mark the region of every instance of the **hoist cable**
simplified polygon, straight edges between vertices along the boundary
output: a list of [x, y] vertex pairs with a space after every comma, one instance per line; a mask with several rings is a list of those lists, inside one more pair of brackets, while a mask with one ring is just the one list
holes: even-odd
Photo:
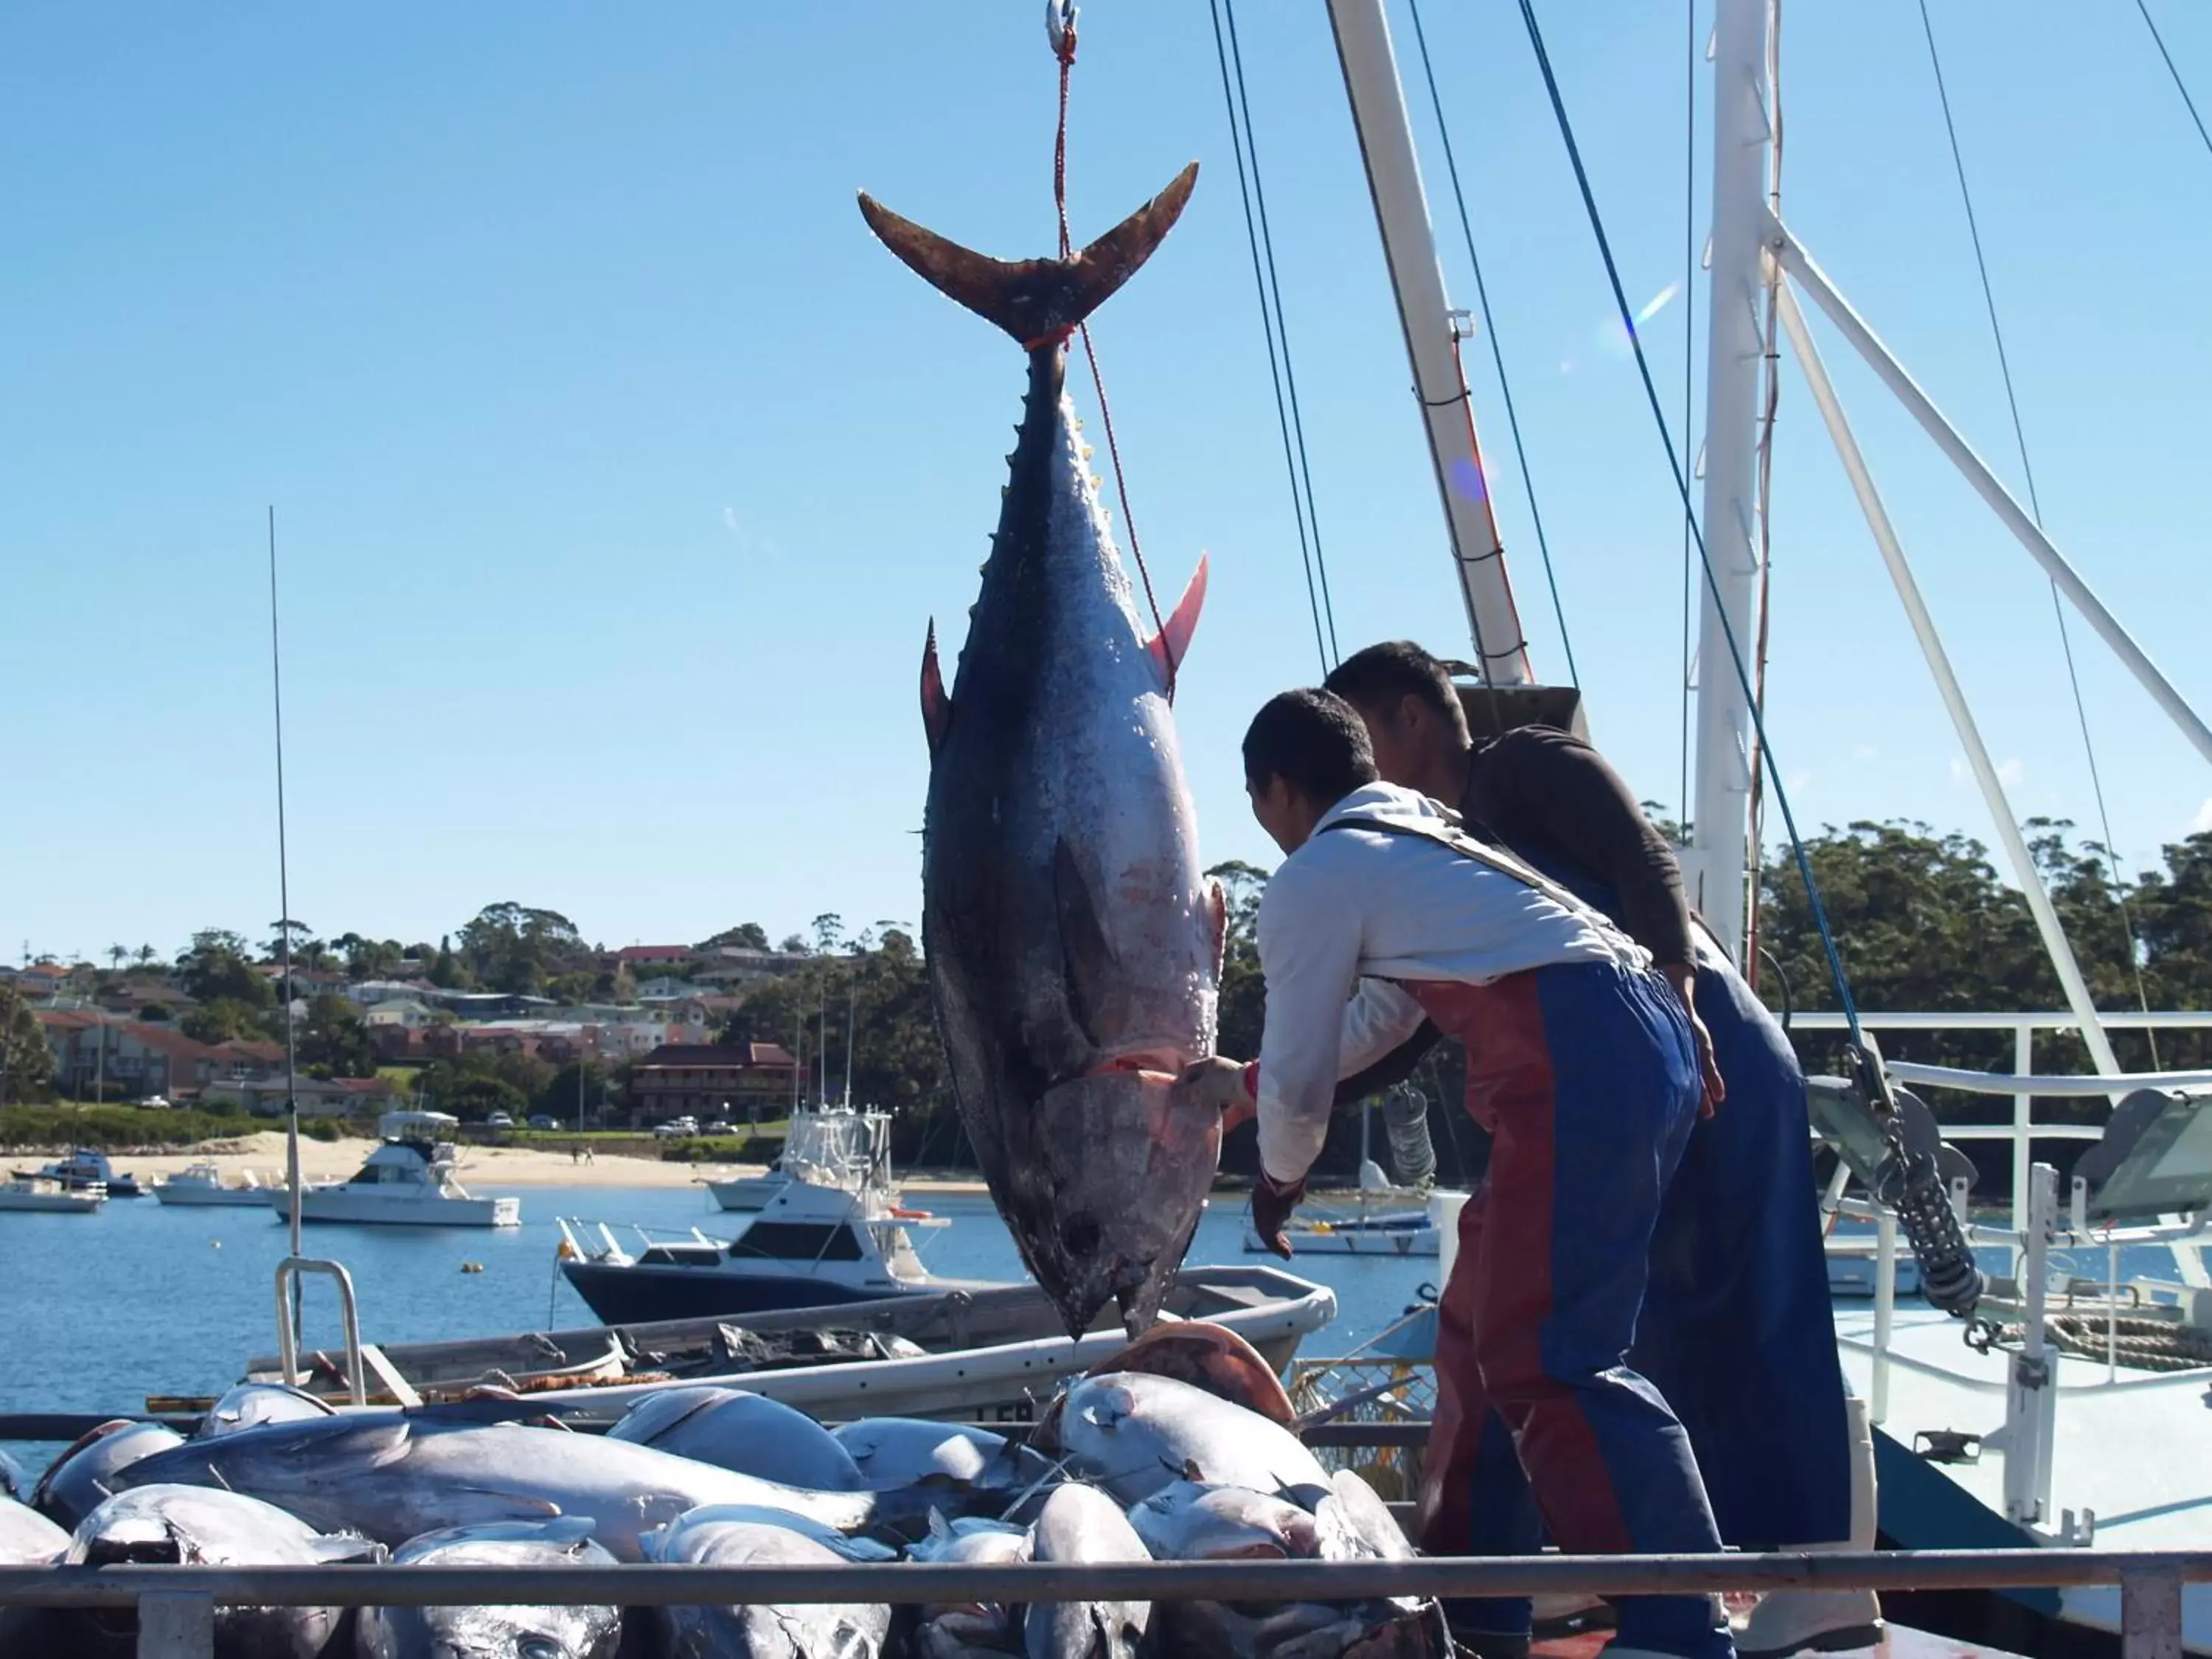
[[1334, 615], [1289, 340], [1249, 102], [1232, 0], [1208, 0], [1238, 176], [1284, 444], [1316, 631], [1325, 675], [1338, 658]]
[[2138, 9], [2179, 93], [2208, 151], [2212, 151], [2212, 134], [2207, 131], [2206, 125], [2188, 90], [2156, 25], [2150, 15], [2146, 0], [2137, 0]]
[[[1446, 123], [1423, 26], [1419, 0], [1409, 0], [1409, 8], [1436, 125], [1440, 136], [1449, 181], [1474, 283], [1485, 331], [1498, 379], [1504, 410], [1571, 684], [1578, 689], [1579, 682], [1570, 635], [1515, 404], [1460, 179], [1449, 131]], [[1486, 665], [1482, 678], [1490, 678]]]
[[[1927, 0], [1919, 0], [1920, 15], [1986, 312], [1989, 319], [2032, 515], [2039, 528], [2043, 522], [2025, 431], [1978, 225]], [[2127, 961], [2142, 1012], [2150, 1012], [2147, 987], [2142, 970], [2138, 940], [2124, 893], [2124, 878], [2113, 837], [2098, 762], [2062, 597], [2054, 577], [2049, 584], [2068, 678], [2103, 836], [2105, 854], [2114, 868], [2114, 899], [2123, 928]], [[2147, 1030], [2154, 1069], [2158, 1066], [2155, 1032]]]
[[[1784, 825], [1831, 977], [1854, 1048], [1863, 1048], [1864, 1036], [1832, 931], [1754, 695], [1750, 671], [1733, 625], [1720, 599], [1717, 580], [1703, 530], [1692, 519], [1691, 526], [1706, 587], [1711, 595], [1734, 670]], [[1519, 8], [1572, 170], [1677, 490], [1687, 514], [1691, 509], [1691, 492], [1635, 321], [1531, 0], [1519, 0]]]

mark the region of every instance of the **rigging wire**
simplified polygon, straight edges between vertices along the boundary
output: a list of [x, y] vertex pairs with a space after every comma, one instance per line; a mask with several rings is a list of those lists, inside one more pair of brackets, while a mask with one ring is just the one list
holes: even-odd
[[1279, 345], [1280, 360], [1275, 392], [1304, 555], [1310, 532], [1312, 550], [1305, 574], [1324, 673], [1333, 668], [1339, 656], [1330, 592], [1291, 356], [1243, 70], [1232, 0], [1209, 0], [1251, 251], [1267, 337], [1271, 374], [1276, 370]]
[[[2002, 379], [2033, 518], [2039, 528], [2043, 522], [2024, 427], [1986, 260], [1927, 0], [1918, 0], [1921, 20]], [[2114, 868], [2113, 894], [2124, 935], [2127, 959], [2142, 1012], [2149, 1012], [2149, 1000], [2141, 965], [2138, 939], [2124, 894], [2124, 878], [2112, 830], [2097, 757], [2062, 597], [2055, 578], [2050, 580], [2050, 591], [2071, 693], [2104, 840], [2104, 852]], [[2159, 1066], [2155, 1032], [2146, 1030], [2154, 1069]]]
[[[1684, 359], [1682, 385], [1682, 429], [1685, 448], [1691, 447], [1693, 418], [1693, 370], [1695, 333], [1694, 283], [1696, 264], [1695, 228], [1696, 97], [1698, 58], [1697, 0], [1686, 0], [1686, 94], [1683, 226], [1683, 270]], [[1695, 615], [1697, 589], [1692, 560], [1692, 518], [1686, 499], [1682, 540], [1682, 595], [1678, 816], [1686, 841], [1691, 823], [1690, 786], [1693, 618]]]
[[[1717, 580], [1702, 529], [1689, 519], [1706, 587], [1712, 596], [1734, 672], [1745, 696], [1759, 757], [1770, 776], [1831, 978], [1855, 1048], [1864, 1049], [1865, 1038], [1832, 927], [1765, 730], [1741, 642], [1719, 599]], [[1519, 9], [1581, 196], [1677, 491], [1688, 515], [1692, 494], [1635, 320], [1531, 0], [1518, 0]]]
[[2137, 0], [2138, 9], [2191, 118], [2208, 150], [2212, 152], [2212, 132], [2208, 132], [2205, 122], [2189, 92], [2154, 21], [2150, 15], [2146, 0]]
[[[1418, 0], [1409, 0], [1409, 8], [1433, 113], [1441, 140], [1454, 200], [1474, 278], [1484, 327], [1499, 382], [1504, 406], [1565, 659], [1571, 684], [1579, 688], [1579, 680], [1565, 613], [1518, 419], [1480, 258], [1476, 249], [1449, 127], [1445, 121]], [[1486, 682], [1490, 677], [1486, 663], [1481, 675]]]

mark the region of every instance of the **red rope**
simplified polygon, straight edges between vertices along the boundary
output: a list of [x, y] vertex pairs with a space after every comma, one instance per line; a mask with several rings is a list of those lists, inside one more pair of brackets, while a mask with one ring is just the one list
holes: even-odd
[[[1087, 320], [1079, 327], [1098, 401], [1121, 508], [1146, 599], [1154, 622], [1166, 668], [1166, 695], [1172, 702], [1179, 665], [1174, 655], [1139, 544], [1106, 392]], [[1077, 49], [1076, 30], [1072, 15], [1060, 33], [1054, 53], [1059, 64], [1059, 107], [1054, 151], [1054, 185], [1060, 258], [1066, 259], [1073, 251], [1066, 203], [1066, 159], [1071, 76]]]

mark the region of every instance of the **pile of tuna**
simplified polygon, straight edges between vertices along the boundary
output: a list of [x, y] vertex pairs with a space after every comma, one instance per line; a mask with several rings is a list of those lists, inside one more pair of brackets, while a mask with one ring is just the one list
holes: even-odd
[[[647, 1562], [793, 1565], [907, 1560], [985, 1563], [1296, 1559], [1353, 1561], [1411, 1553], [1386, 1508], [1355, 1474], [1326, 1471], [1299, 1439], [1281, 1386], [1243, 1343], [1214, 1327], [1159, 1328], [1109, 1369], [1077, 1380], [1052, 1403], [1026, 1445], [979, 1430], [915, 1419], [872, 1419], [829, 1430], [787, 1406], [728, 1388], [684, 1387], [649, 1394], [603, 1437], [540, 1423], [486, 1425], [435, 1413], [339, 1413], [290, 1389], [246, 1385], [219, 1401], [189, 1439], [155, 1425], [117, 1423], [78, 1442], [31, 1491], [0, 1498], [0, 1563], [277, 1565], [352, 1562], [520, 1566]], [[613, 1659], [665, 1654], [674, 1659], [875, 1659], [885, 1656], [1110, 1659], [1134, 1654], [1236, 1656], [1237, 1659], [1414, 1659], [1440, 1651], [1433, 1607], [1413, 1602], [896, 1606], [855, 1601], [838, 1606], [503, 1607], [218, 1609], [216, 1654], [229, 1659]], [[0, 1612], [0, 1659], [51, 1653], [129, 1655], [136, 1636], [128, 1613]]]

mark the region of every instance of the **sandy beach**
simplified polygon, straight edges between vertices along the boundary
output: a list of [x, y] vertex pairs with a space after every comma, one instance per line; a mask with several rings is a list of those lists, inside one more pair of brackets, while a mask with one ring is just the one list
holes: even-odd
[[[684, 1188], [703, 1180], [762, 1174], [760, 1164], [696, 1164], [615, 1154], [602, 1155], [587, 1163], [574, 1163], [566, 1148], [478, 1146], [462, 1149], [459, 1172], [465, 1184], [484, 1192], [520, 1187]], [[249, 1171], [262, 1184], [282, 1184], [285, 1166], [285, 1136], [280, 1131], [264, 1131], [193, 1152], [118, 1156], [115, 1166], [145, 1182], [175, 1173], [191, 1163], [210, 1158], [222, 1168], [227, 1181], [240, 1182]], [[303, 1136], [300, 1143], [303, 1177], [309, 1181], [345, 1181], [358, 1170], [378, 1144], [364, 1137], [325, 1142]], [[978, 1180], [908, 1177], [900, 1184], [909, 1193], [980, 1193], [986, 1190]]]
[[[506, 1187], [623, 1187], [680, 1188], [708, 1177], [761, 1173], [760, 1165], [705, 1165], [608, 1154], [588, 1163], [574, 1163], [568, 1150], [471, 1146], [462, 1149], [459, 1172], [464, 1183], [491, 1191]], [[285, 1136], [281, 1131], [263, 1131], [198, 1152], [118, 1157], [115, 1164], [143, 1182], [178, 1172], [190, 1163], [210, 1158], [224, 1170], [226, 1179], [238, 1181], [248, 1171], [264, 1183], [282, 1183], [285, 1167]], [[344, 1181], [358, 1170], [379, 1144], [365, 1137], [326, 1142], [303, 1136], [300, 1143], [303, 1177], [310, 1181]]]

